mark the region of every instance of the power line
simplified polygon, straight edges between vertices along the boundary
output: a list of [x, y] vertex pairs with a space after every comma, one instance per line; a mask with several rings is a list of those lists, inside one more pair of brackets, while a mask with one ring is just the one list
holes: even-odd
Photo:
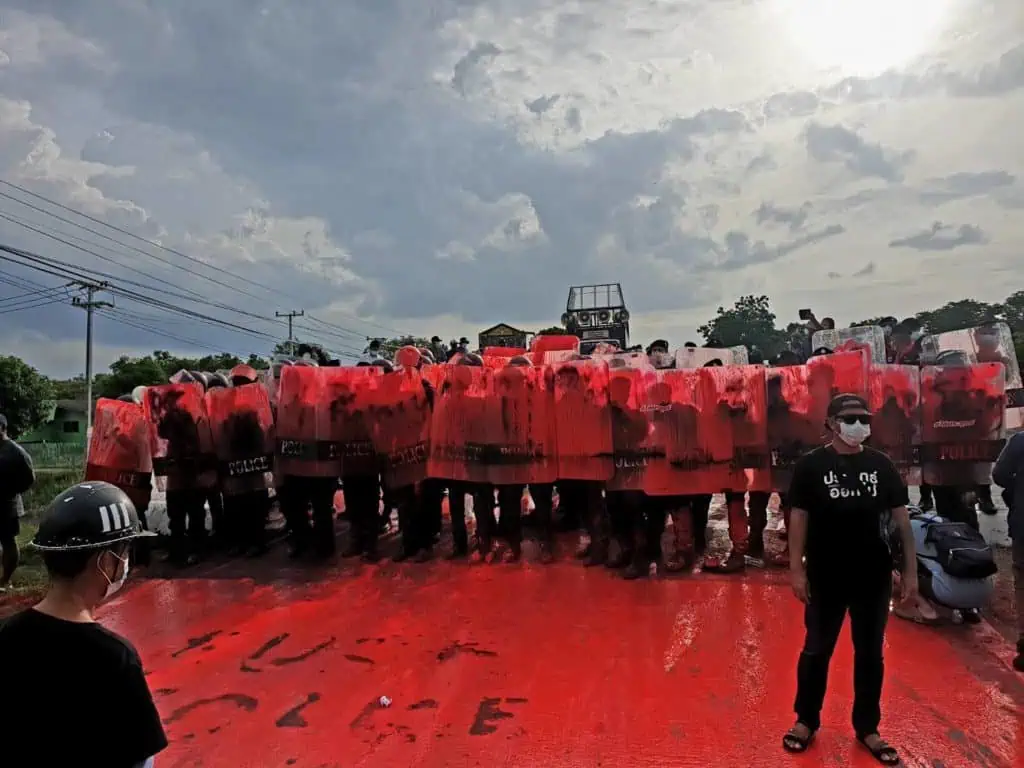
[[[198, 299], [191, 296], [138, 282], [122, 279], [123, 282], [194, 303], [222, 308], [257, 319], [267, 321], [268, 318], [230, 306], [206, 300], [202, 295], [188, 289]], [[71, 247], [152, 279], [163, 281], [147, 273], [122, 264], [108, 257], [103, 256], [91, 250], [67, 241], [61, 237], [45, 231], [31, 225], [20, 222], [11, 217], [0, 212], [0, 219], [5, 219]], [[32, 260], [38, 260], [42, 258], [35, 254], [19, 249], [11, 249], [0, 246], [0, 250], [15, 251], [24, 258]], [[97, 270], [82, 267], [78, 269], [92, 273], [92, 276], [110, 279], [117, 279], [114, 275]], [[74, 265], [51, 258], [47, 260], [54, 263], [67, 270], [75, 269]]]
[[38, 301], [33, 303], [12, 307], [6, 307], [0, 312], [0, 316], [16, 312], [25, 311], [53, 305], [54, 304], [63, 303], [67, 301], [67, 297], [60, 297]]
[[0, 304], [5, 304], [9, 302], [17, 303], [26, 299], [37, 299], [42, 298], [49, 293], [50, 295], [63, 289], [59, 287], [53, 287], [51, 288], [43, 288], [34, 290], [8, 297], [0, 298]]
[[[231, 277], [240, 281], [289, 298], [298, 298], [279, 289], [239, 275], [196, 258], [171, 247], [143, 237], [128, 230], [82, 212], [9, 181], [0, 178], [0, 184], [45, 203], [73, 214], [155, 248], [187, 260], [208, 269]], [[343, 313], [355, 321], [393, 333], [399, 336], [404, 335], [400, 331], [374, 322]], [[49, 211], [32, 206], [11, 195], [0, 193], [8, 198], [64, 221], [69, 221]], [[108, 236], [100, 235], [125, 247], [132, 248], [145, 255], [157, 258], [152, 254], [121, 242]], [[318, 321], [329, 327], [341, 330], [349, 330], [339, 325]], [[74, 222], [68, 222], [97, 234], [94, 230]], [[211, 280], [208, 276], [199, 275], [193, 272], [196, 276]], [[237, 287], [227, 286], [231, 289], [242, 292]]]
[[[83, 280], [103, 280], [108, 282], [119, 280], [117, 276], [99, 270], [79, 267], [64, 261], [50, 257], [43, 257], [27, 250], [0, 245], [0, 251], [14, 255], [28, 262], [28, 267], [56, 276], [65, 276], [70, 275]], [[221, 325], [246, 334], [257, 334], [270, 339], [276, 338], [264, 332], [256, 331], [248, 327], [179, 307], [162, 300], [140, 294], [138, 292], [112, 286], [110, 290], [130, 300], [143, 302], [159, 308], [167, 309]], [[193, 303], [226, 310], [243, 316], [278, 325], [285, 326], [285, 322], [217, 302], [201, 301], [184, 294], [121, 278], [120, 282], [152, 291]], [[320, 331], [319, 334], [333, 336], [348, 343], [348, 338], [326, 331]], [[93, 252], [66, 242], [70, 246], [89, 253]], [[64, 242], [60, 238], [48, 235], [59, 241]]]
[[[120, 309], [106, 309], [99, 313], [112, 322], [146, 332], [150, 334], [188, 345], [195, 348], [217, 353], [224, 353], [223, 349], [210, 346], [205, 342], [165, 331], [139, 320], [132, 314]], [[265, 356], [255, 352], [246, 351], [245, 355]]]
[[[124, 255], [109, 247], [69, 233], [24, 219], [8, 212], [0, 211], [0, 218], [43, 236], [117, 266], [123, 269], [159, 282], [168, 282], [160, 277], [94, 252], [91, 248], [97, 248], [116, 255]], [[170, 283], [169, 284], [202, 300], [205, 296], [193, 290]]]

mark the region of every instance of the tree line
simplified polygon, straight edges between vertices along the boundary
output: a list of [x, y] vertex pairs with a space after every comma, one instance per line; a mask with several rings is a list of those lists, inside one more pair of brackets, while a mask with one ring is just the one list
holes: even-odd
[[[47, 378], [18, 357], [0, 355], [0, 411], [8, 417], [10, 434], [17, 436], [41, 426], [49, 416], [54, 400], [84, 400], [86, 395], [85, 375], [63, 380]], [[719, 307], [714, 317], [697, 329], [704, 342], [724, 347], [743, 345], [769, 359], [788, 347], [793, 334], [804, 325], [794, 321], [781, 327], [767, 295], [741, 296], [730, 308]], [[123, 356], [111, 364], [108, 371], [94, 376], [93, 396], [114, 398], [130, 392], [137, 386], [149, 386], [166, 382], [171, 375], [182, 369], [206, 371], [225, 370], [245, 362], [258, 370], [268, 368], [270, 359], [251, 354], [246, 360], [226, 352], [197, 358], [180, 357], [158, 350], [141, 357]], [[927, 333], [941, 333], [999, 321], [1007, 323], [1013, 333], [1018, 360], [1024, 360], [1024, 291], [1018, 291], [999, 304], [964, 299], [913, 315]], [[273, 354], [305, 352], [318, 359], [326, 359], [326, 352], [315, 345], [298, 342], [283, 342], [274, 347]], [[406, 336], [382, 340], [382, 350], [392, 352], [405, 345], [430, 346], [427, 338]], [[885, 318], [875, 317], [851, 323], [849, 327], [877, 324]], [[539, 334], [565, 332], [561, 327], [555, 326], [541, 330]]]

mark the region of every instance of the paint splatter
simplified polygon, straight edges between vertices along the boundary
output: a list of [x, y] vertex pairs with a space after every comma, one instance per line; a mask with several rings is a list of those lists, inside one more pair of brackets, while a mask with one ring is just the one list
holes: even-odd
[[413, 703], [407, 707], [408, 710], [413, 711], [427, 709], [438, 709], [439, 704], [436, 700], [427, 698]]
[[319, 693], [313, 692], [308, 694], [303, 702], [289, 710], [276, 720], [275, 725], [279, 728], [304, 728], [308, 725], [308, 721], [301, 715], [302, 711], [312, 704], [320, 701], [321, 697]]
[[371, 659], [367, 657], [362, 656], [353, 654], [344, 654], [344, 658], [349, 661], [356, 663], [369, 665], [373, 665], [375, 662]]
[[250, 696], [236, 693], [226, 693], [221, 695], [197, 700], [177, 708], [163, 721], [165, 725], [169, 725], [177, 721], [198, 708], [221, 702], [229, 702], [235, 704], [238, 708], [248, 712], [256, 711], [258, 704], [258, 700]]
[[514, 714], [498, 709], [502, 698], [485, 698], [481, 700], [472, 724], [468, 733], [473, 736], [491, 735], [497, 731], [497, 726], [492, 723], [514, 718]]
[[332, 637], [327, 640], [295, 656], [277, 658], [272, 661], [271, 664], [279, 667], [297, 663], [303, 661], [328, 648], [334, 645], [336, 641], [336, 637]]
[[216, 637], [222, 634], [222, 630], [216, 630], [203, 635], [188, 639], [185, 646], [170, 654], [171, 658], [177, 658], [190, 651], [206, 646]]
[[463, 643], [455, 642], [438, 652], [437, 656], [437, 660], [442, 663], [449, 661], [459, 655], [464, 653], [482, 657], [494, 658], [498, 656], [496, 652], [478, 647], [478, 643], [474, 642]]

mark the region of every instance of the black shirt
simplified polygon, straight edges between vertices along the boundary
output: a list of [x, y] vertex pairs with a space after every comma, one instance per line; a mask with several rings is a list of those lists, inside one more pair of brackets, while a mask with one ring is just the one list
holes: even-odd
[[0, 730], [12, 740], [5, 740], [0, 760], [5, 768], [84, 766], [103, 766], [107, 768], [134, 768], [167, 747], [167, 740], [144, 675], [139, 655], [129, 642], [96, 623], [73, 623], [29, 609], [0, 622]]
[[31, 488], [35, 480], [32, 460], [24, 449], [12, 440], [0, 438], [0, 518], [16, 518], [23, 514], [23, 509], [21, 495]]
[[808, 518], [806, 551], [808, 581], [812, 584], [857, 587], [877, 587], [888, 583], [891, 577], [892, 563], [888, 532], [892, 509], [905, 506], [909, 501], [907, 489], [893, 463], [885, 454], [866, 446], [858, 454], [840, 454], [828, 446], [813, 450], [799, 459], [795, 466], [789, 492], [789, 501], [792, 507], [806, 510]]

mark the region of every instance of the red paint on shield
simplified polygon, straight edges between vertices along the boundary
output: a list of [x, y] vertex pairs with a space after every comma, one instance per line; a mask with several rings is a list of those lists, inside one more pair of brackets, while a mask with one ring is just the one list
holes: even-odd
[[[832, 665], [823, 729], [806, 758], [787, 757], [781, 750], [781, 735], [792, 724], [795, 666], [802, 638], [801, 611], [779, 573], [749, 573], [743, 578], [700, 577], [625, 583], [610, 574], [563, 562], [552, 566], [352, 566], [315, 573], [316, 583], [296, 583], [294, 579], [315, 576], [274, 562], [278, 580], [259, 584], [213, 571], [204, 578], [143, 582], [106, 607], [101, 619], [139, 646], [171, 742], [159, 765], [246, 768], [274, 766], [518, 766], [544, 768], [607, 766], [839, 766], [865, 768], [876, 764], [853, 740], [850, 725], [852, 660], [845, 633]], [[950, 633], [893, 620], [887, 640], [883, 734], [903, 751], [906, 765], [1002, 768], [1024, 765], [1024, 682], [1005, 665], [1006, 644], [970, 640], [983, 632], [966, 628]]]

